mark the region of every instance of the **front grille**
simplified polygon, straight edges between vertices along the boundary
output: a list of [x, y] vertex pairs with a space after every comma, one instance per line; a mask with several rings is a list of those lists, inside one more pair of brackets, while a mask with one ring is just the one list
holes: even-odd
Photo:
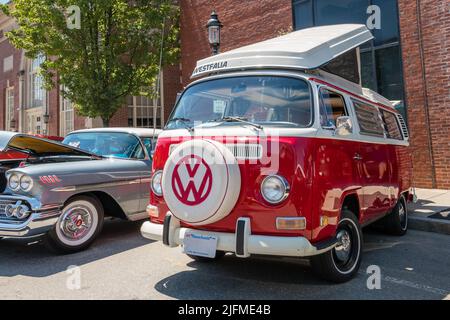
[[[12, 204], [12, 205], [16, 204], [19, 200], [15, 199], [0, 199], [0, 223], [19, 223], [24, 221], [28, 218], [21, 220], [15, 217], [7, 217], [5, 213], [5, 209], [8, 204]], [[22, 204], [26, 204], [23, 200], [22, 203]]]
[[[258, 144], [247, 144], [244, 143], [240, 144], [224, 144], [227, 148], [234, 156], [238, 160], [256, 160], [262, 158], [262, 145]], [[169, 148], [169, 156], [173, 151], [179, 144], [172, 144]]]

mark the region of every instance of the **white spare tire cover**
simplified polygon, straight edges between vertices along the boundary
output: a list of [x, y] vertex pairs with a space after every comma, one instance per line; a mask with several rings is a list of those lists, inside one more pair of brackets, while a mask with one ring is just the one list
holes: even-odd
[[185, 142], [176, 147], [170, 155], [164, 167], [162, 179], [162, 189], [164, 198], [172, 214], [180, 220], [193, 225], [203, 225], [213, 223], [222, 219], [228, 215], [234, 207], [240, 193], [241, 179], [239, 167], [233, 154], [221, 143], [215, 141], [198, 139]]

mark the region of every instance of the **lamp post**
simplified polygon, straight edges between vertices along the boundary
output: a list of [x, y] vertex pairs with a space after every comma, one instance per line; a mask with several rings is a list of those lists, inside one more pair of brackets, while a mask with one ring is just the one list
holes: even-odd
[[223, 25], [221, 23], [218, 18], [218, 16], [214, 9], [211, 14], [210, 18], [206, 26], [208, 30], [208, 37], [209, 43], [212, 48], [212, 52], [214, 56], [215, 55], [219, 53], [220, 41], [220, 31]]

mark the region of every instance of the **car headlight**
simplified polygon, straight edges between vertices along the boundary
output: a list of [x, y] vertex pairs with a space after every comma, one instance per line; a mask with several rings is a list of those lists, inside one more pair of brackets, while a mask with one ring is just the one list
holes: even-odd
[[10, 188], [15, 191], [20, 187], [20, 179], [18, 175], [13, 173], [14, 174], [11, 174], [9, 178], [9, 182], [8, 183]]
[[162, 196], [162, 187], [161, 183], [162, 179], [162, 170], [158, 170], [160, 171], [157, 171], [153, 174], [151, 182], [151, 188], [154, 193], [158, 196]]
[[31, 190], [33, 186], [33, 181], [31, 177], [27, 175], [23, 175], [20, 179], [20, 189], [25, 192], [27, 192]]
[[261, 193], [264, 199], [268, 202], [272, 204], [276, 204], [281, 202], [286, 199], [289, 194], [290, 189], [289, 185], [287, 181], [284, 177], [276, 175], [270, 175], [265, 178], [262, 182], [261, 187]]

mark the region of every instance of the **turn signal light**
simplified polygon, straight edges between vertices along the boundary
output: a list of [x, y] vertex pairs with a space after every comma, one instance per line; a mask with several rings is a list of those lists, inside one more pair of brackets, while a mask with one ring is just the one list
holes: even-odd
[[302, 230], [306, 229], [306, 219], [303, 217], [288, 217], [282, 218], [284, 217], [278, 217], [276, 221], [276, 228], [279, 230]]
[[150, 217], [158, 217], [159, 215], [159, 211], [157, 207], [152, 205], [148, 205], [146, 209], [147, 212]]

